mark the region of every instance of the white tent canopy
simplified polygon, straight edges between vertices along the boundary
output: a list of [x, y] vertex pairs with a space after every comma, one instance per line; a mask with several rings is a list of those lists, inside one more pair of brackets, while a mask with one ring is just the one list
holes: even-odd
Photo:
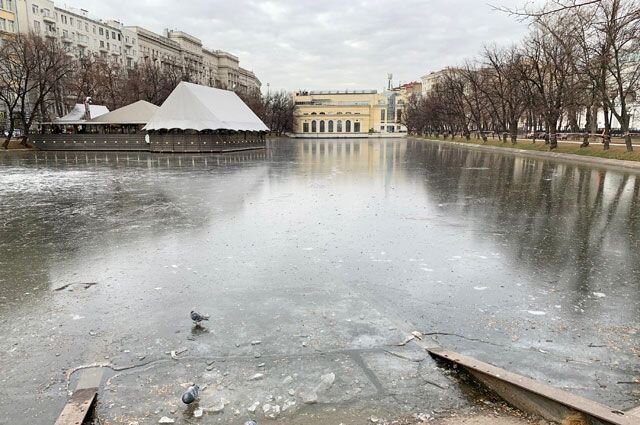
[[[72, 110], [67, 114], [60, 118], [56, 118], [54, 122], [62, 124], [70, 124], [83, 123], [87, 121], [84, 119], [85, 111], [85, 104], [76, 104]], [[100, 105], [89, 105], [91, 117], [94, 118], [105, 114], [109, 112], [109, 110], [106, 106]]]
[[94, 118], [89, 123], [102, 124], [113, 124], [117, 125], [124, 124], [147, 124], [152, 117], [157, 111], [159, 107], [143, 100], [141, 100], [131, 104]]
[[145, 127], [147, 131], [167, 129], [194, 130], [198, 131], [207, 130], [268, 131], [268, 128], [234, 92], [198, 85], [192, 83], [180, 82]]

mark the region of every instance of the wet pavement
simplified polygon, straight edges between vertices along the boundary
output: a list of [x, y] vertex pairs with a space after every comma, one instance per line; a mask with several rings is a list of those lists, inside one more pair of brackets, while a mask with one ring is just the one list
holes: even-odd
[[[364, 423], [372, 417], [391, 418], [418, 413], [436, 415], [472, 409], [475, 401], [413, 343], [397, 347], [410, 331], [419, 330], [448, 348], [624, 410], [640, 403], [640, 175], [411, 140], [335, 141], [276, 140], [266, 150], [224, 155], [156, 155], [141, 153], [24, 152], [0, 154], [0, 386], [0, 423], [52, 424], [85, 366], [107, 366], [97, 412], [104, 424], [147, 424], [166, 416], [180, 423], [241, 423], [250, 417], [273, 418], [275, 423]], [[183, 407], [178, 397], [191, 381], [207, 386], [201, 393], [202, 418], [192, 417], [197, 406]], [[211, 315], [204, 328], [193, 328], [188, 313], [192, 308]]]

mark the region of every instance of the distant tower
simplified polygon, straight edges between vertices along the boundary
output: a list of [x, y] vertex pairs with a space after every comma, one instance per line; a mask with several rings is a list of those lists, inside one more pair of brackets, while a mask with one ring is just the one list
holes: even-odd
[[387, 77], [388, 79], [388, 90], [391, 90], [392, 86], [393, 73], [388, 73]]

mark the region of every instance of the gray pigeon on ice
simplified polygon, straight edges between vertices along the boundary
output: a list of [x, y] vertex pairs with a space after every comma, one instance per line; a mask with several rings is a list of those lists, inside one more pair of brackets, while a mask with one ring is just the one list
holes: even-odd
[[198, 400], [199, 392], [199, 386], [195, 384], [193, 384], [183, 393], [181, 398], [182, 402], [186, 404], [190, 404], [196, 400], [197, 398]]
[[207, 321], [209, 320], [208, 316], [202, 315], [193, 310], [190, 312], [190, 316], [194, 323], [199, 324], [203, 321]]

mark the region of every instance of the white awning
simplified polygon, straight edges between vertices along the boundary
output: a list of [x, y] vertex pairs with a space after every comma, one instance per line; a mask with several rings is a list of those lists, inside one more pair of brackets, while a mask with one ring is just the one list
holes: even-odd
[[116, 125], [133, 124], [147, 124], [154, 114], [158, 111], [159, 107], [143, 100], [141, 100], [92, 119], [88, 124], [112, 124]]
[[234, 92], [198, 85], [191, 83], [181, 82], [174, 90], [144, 128], [146, 130], [166, 130], [173, 129], [202, 131], [203, 130], [267, 131], [269, 129]]
[[[72, 110], [66, 115], [60, 118], [56, 118], [53, 123], [66, 124], [75, 124], [87, 122], [84, 120], [85, 112], [85, 108], [84, 104], [76, 104]], [[109, 110], [106, 106], [100, 105], [89, 105], [90, 109], [91, 119], [105, 114], [109, 112]]]

